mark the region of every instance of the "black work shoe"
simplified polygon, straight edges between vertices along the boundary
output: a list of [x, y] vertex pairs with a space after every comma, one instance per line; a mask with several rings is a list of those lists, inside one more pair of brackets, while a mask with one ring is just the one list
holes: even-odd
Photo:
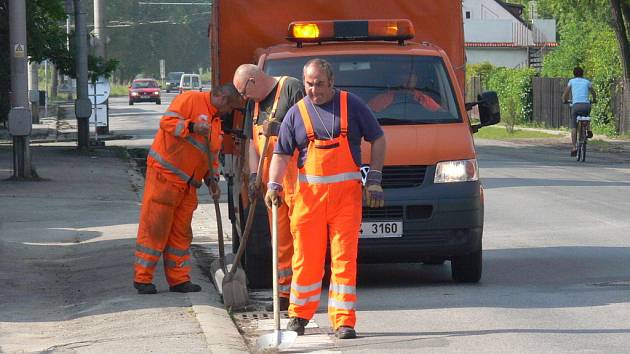
[[593, 138], [593, 134], [591, 130], [588, 130], [587, 133], [587, 138]]
[[297, 332], [298, 335], [304, 335], [305, 331], [305, 327], [309, 322], [309, 320], [304, 319], [297, 317], [292, 317], [289, 322], [287, 326], [287, 330]]
[[157, 292], [155, 285], [151, 283], [142, 283], [134, 282], [134, 288], [138, 290], [138, 294], [156, 294]]
[[199, 285], [191, 283], [192, 282], [188, 281], [177, 285], [169, 287], [169, 290], [172, 292], [186, 293], [191, 292], [200, 292], [202, 288]]
[[347, 326], [340, 326], [335, 332], [335, 336], [340, 339], [352, 339], [357, 337], [356, 331], [351, 327]]
[[[288, 311], [289, 303], [289, 298], [283, 297], [279, 297], [279, 307], [280, 311]], [[271, 304], [267, 304], [265, 307], [265, 310], [269, 312], [273, 312], [273, 301]]]

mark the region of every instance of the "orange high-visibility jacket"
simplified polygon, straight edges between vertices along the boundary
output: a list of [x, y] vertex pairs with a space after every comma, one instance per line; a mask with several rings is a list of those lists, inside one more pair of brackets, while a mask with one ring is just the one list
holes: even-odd
[[[160, 126], [150, 150], [147, 162], [149, 166], [160, 168], [170, 181], [188, 183], [198, 188], [202, 185], [202, 178], [207, 184], [209, 180], [208, 157], [209, 150], [213, 156], [213, 166], [214, 176], [218, 178], [218, 152], [221, 147], [223, 133], [220, 119], [215, 116], [218, 110], [212, 105], [209, 92], [202, 92], [190, 91], [177, 96], [161, 119]], [[211, 128], [210, 137], [210, 147], [208, 147], [207, 137], [189, 131], [190, 123], [197, 123], [203, 121], [208, 122]]]

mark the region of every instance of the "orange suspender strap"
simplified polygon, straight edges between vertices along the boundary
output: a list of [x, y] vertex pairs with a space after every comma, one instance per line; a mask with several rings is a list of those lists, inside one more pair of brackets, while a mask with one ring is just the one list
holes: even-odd
[[315, 140], [315, 136], [310, 117], [307, 110], [304, 99], [303, 99], [298, 102], [298, 108], [300, 112], [300, 115], [303, 121], [308, 139], [310, 140], [308, 141], [313, 141]]
[[[276, 93], [273, 104], [271, 113], [270, 118], [271, 119], [275, 118], [275, 113], [276, 115], [277, 108], [281, 93], [284, 83], [287, 78], [286, 76], [282, 76], [279, 81], [276, 91]], [[253, 120], [254, 124], [256, 124], [259, 116], [260, 107], [259, 109], [260, 103], [256, 101], [254, 109]]]
[[340, 91], [340, 135], [345, 136], [347, 135], [348, 129], [347, 103], [347, 92], [345, 91]]

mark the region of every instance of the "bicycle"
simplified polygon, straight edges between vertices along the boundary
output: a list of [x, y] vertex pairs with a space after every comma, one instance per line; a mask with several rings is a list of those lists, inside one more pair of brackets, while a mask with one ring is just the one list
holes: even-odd
[[584, 162], [586, 157], [587, 146], [587, 142], [589, 138], [588, 133], [588, 129], [591, 118], [590, 116], [577, 116], [577, 126], [578, 124], [577, 131], [577, 154], [576, 156], [578, 161]]

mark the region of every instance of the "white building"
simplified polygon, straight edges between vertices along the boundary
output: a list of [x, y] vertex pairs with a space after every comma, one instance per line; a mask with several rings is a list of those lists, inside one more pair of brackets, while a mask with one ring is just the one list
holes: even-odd
[[500, 0], [463, 0], [463, 8], [465, 43], [467, 59], [467, 63], [472, 64], [487, 62], [497, 66], [510, 67], [526, 67], [530, 66], [539, 67], [542, 60], [542, 56], [552, 48], [557, 46], [556, 37], [556, 26], [555, 19], [537, 19], [535, 14], [529, 22], [523, 19], [523, 5], [510, 4]]

